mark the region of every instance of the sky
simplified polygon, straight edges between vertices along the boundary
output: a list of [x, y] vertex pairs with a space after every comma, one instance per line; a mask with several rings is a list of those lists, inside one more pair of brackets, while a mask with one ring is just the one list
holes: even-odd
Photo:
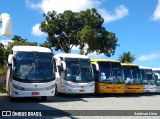
[[[107, 31], [114, 32], [118, 39], [118, 43], [120, 46], [116, 48], [115, 54], [111, 57], [107, 57], [103, 54], [97, 55], [94, 53], [87, 55], [91, 58], [103, 58], [117, 60], [120, 54], [130, 51], [134, 56], [135, 54], [136, 60], [132, 63], [142, 66], [146, 66], [154, 68], [160, 67], [160, 0], [13, 0], [0, 0], [0, 14], [7, 13], [11, 16], [13, 24], [13, 30], [12, 37], [2, 37], [0, 34], [0, 41], [4, 43], [8, 42], [14, 35], [18, 35], [25, 39], [31, 42], [38, 42], [39, 44], [43, 43], [46, 39], [46, 34], [42, 33], [39, 29], [39, 25], [44, 19], [43, 14], [48, 12], [54, 10], [58, 13], [62, 13], [66, 10], [71, 10], [77, 12], [91, 8], [96, 8], [98, 12], [104, 19], [103, 25]], [[78, 53], [78, 48], [74, 47], [71, 53]], [[2, 26], [0, 24], [0, 32]], [[60, 52], [54, 52], [55, 54]]]

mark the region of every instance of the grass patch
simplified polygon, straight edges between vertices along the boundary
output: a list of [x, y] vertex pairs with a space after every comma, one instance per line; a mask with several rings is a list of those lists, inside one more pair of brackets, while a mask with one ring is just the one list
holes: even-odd
[[0, 69], [0, 75], [6, 74], [7, 70], [7, 67], [3, 66], [1, 66]]
[[2, 93], [6, 93], [6, 85], [4, 84], [0, 84], [0, 95]]

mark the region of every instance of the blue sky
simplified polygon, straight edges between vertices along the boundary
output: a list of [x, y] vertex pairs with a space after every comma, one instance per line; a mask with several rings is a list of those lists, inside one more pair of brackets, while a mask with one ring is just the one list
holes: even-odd
[[[12, 17], [13, 25], [13, 35], [18, 35], [31, 41], [35, 41], [39, 43], [43, 43], [46, 39], [46, 35], [38, 29], [39, 23], [44, 20], [43, 13], [54, 10], [60, 13], [64, 11], [69, 9], [73, 11], [77, 11], [85, 10], [88, 8], [96, 8], [100, 14], [101, 14], [105, 21], [103, 25], [109, 31], [115, 33], [118, 38], [118, 44], [121, 46], [117, 48], [114, 56], [113, 56], [108, 59], [113, 59], [117, 60], [119, 56], [122, 52], [126, 52], [130, 51], [134, 55], [136, 56], [136, 60], [134, 63], [142, 66], [155, 67], [160, 67], [160, 0], [101, 0], [14, 0], [16, 1], [10, 0], [4, 0], [0, 2], [0, 14], [4, 13], [8, 13]], [[103, 54], [99, 55], [93, 53], [88, 56], [94, 58], [107, 58]], [[0, 36], [0, 41], [3, 42], [12, 39], [10, 38]], [[77, 48], [75, 46], [73, 52], [77, 52]]]

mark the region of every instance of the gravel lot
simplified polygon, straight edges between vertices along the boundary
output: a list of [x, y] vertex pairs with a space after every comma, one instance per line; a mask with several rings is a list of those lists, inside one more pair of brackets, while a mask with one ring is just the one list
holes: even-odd
[[[15, 101], [11, 102], [9, 98], [6, 94], [0, 94], [0, 109], [3, 110], [53, 110], [57, 110], [61, 112], [62, 113], [66, 112], [65, 113], [69, 114], [71, 113], [67, 111], [70, 110], [82, 110], [82, 112], [80, 111], [76, 111], [77, 114], [78, 112], [78, 116], [68, 117], [60, 116], [52, 117], [54, 116], [44, 117], [43, 116], [40, 118], [45, 118], [49, 119], [56, 118], [83, 118], [87, 119], [90, 118], [94, 119], [95, 118], [100, 118], [113, 119], [111, 118], [118, 119], [124, 119], [122, 118], [131, 119], [143, 119], [141, 118], [148, 119], [152, 119], [150, 118], [156, 119], [160, 119], [160, 116], [121, 116], [116, 117], [114, 116], [107, 116], [107, 114], [104, 114], [106, 116], [102, 116], [105, 112], [104, 110], [117, 110], [121, 113], [119, 110], [139, 110], [138, 113], [142, 111], [143, 110], [150, 110], [149, 113], [152, 110], [153, 113], [156, 113], [156, 111], [153, 110], [159, 110], [157, 113], [159, 114], [160, 115], [160, 98], [160, 94], [138, 94], [118, 95], [84, 95], [80, 96], [72, 95], [63, 95], [55, 97], [49, 97], [47, 101], [43, 101], [37, 98], [22, 98]], [[101, 115], [97, 116], [87, 116], [83, 110], [102, 110], [98, 112], [94, 111], [89, 111], [89, 115], [96, 115], [97, 112]], [[110, 115], [118, 114], [113, 111], [114, 112], [109, 112]], [[81, 115], [83, 112], [85, 116]], [[129, 113], [128, 112], [124, 112], [124, 114], [125, 115], [125, 113]], [[10, 118], [12, 117], [7, 117]], [[28, 118], [30, 117], [25, 117]]]

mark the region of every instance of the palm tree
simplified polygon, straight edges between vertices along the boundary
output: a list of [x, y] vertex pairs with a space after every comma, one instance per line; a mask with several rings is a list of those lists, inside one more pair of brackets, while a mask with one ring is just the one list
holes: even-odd
[[120, 53], [119, 60], [121, 63], [130, 63], [134, 62], [136, 58], [134, 54], [133, 56], [130, 52], [125, 53], [127, 52], [123, 52], [121, 55]]

